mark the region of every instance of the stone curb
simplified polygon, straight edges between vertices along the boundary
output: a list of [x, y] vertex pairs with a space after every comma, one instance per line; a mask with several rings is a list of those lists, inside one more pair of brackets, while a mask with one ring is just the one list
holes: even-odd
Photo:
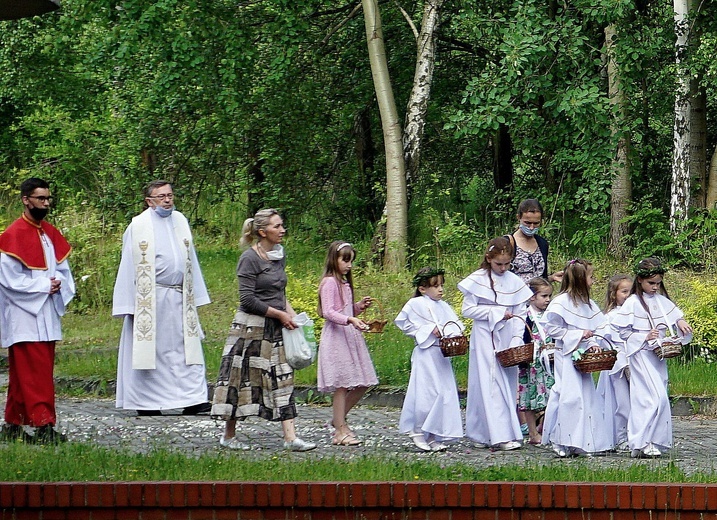
[[[79, 390], [89, 394], [105, 397], [111, 397], [115, 395], [117, 383], [113, 380], [108, 381], [74, 378], [56, 378], [56, 388], [58, 392], [70, 393]], [[672, 416], [717, 415], [717, 400], [713, 397], [702, 397], [674, 396], [671, 400]], [[393, 387], [374, 387], [362, 399], [361, 404], [365, 406], [396, 408], [401, 408], [405, 397], [405, 390]], [[296, 387], [295, 397], [299, 400], [309, 404], [321, 403], [330, 404], [330, 397], [326, 394], [320, 393], [315, 386], [305, 385], [300, 385]], [[214, 385], [210, 383], [208, 387], [208, 394], [210, 401], [214, 391]], [[466, 392], [460, 389], [459, 398], [463, 401], [466, 397]]]

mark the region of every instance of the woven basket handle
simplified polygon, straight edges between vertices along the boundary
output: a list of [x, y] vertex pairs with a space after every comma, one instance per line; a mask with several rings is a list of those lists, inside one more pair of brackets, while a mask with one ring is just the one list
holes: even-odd
[[440, 331], [441, 337], [445, 337], [445, 331], [446, 327], [450, 324], [455, 324], [458, 329], [459, 334], [463, 332], [459, 324], [455, 321], [451, 320], [451, 321], [446, 322], [443, 326]]
[[521, 317], [516, 315], [515, 315], [511, 317], [514, 318], [521, 320], [519, 321], [522, 321], [532, 340], [533, 336], [532, 330], [531, 329], [528, 325], [527, 321]]
[[[513, 315], [510, 319], [516, 318], [522, 321], [532, 340], [532, 331], [528, 326], [527, 322], [521, 317], [516, 315]], [[496, 351], [494, 337], [493, 331], [491, 331], [491, 339], [493, 346], [494, 353]]]
[[[384, 319], [384, 309], [381, 303], [378, 299], [371, 297], [370, 300], [372, 303], [377, 302], [379, 311], [378, 314], [379, 319], [382, 320]], [[364, 314], [366, 311], [366, 309], [364, 309]]]
[[593, 334], [592, 338], [593, 337], [601, 338], [603, 340], [608, 343], [608, 344], [611, 348], [608, 350], [616, 350], [615, 346], [614, 345], [611, 340], [604, 336], [597, 334]]

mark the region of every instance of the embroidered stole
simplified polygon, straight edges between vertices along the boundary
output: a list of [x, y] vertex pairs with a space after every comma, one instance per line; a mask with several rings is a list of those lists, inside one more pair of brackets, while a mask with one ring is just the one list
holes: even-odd
[[[136, 293], [133, 332], [132, 369], [156, 369], [156, 339], [157, 333], [156, 310], [155, 241], [150, 209], [133, 218], [132, 226], [132, 250], [135, 269]], [[185, 360], [187, 365], [204, 364], [201, 343], [201, 331], [194, 297], [191, 232], [186, 218], [176, 211], [170, 216], [177, 241], [184, 256], [184, 272], [182, 290], [182, 305]]]

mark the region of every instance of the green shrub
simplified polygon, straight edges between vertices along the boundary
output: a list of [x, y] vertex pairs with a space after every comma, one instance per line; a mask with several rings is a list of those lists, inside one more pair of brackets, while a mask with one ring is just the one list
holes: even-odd
[[84, 312], [90, 309], [97, 309], [111, 305], [114, 282], [119, 264], [122, 243], [121, 233], [115, 225], [104, 222], [99, 213], [83, 206], [77, 207], [72, 206], [65, 209], [62, 213], [55, 216], [54, 223], [65, 235], [73, 248], [69, 261], [77, 288], [76, 296], [72, 304], [73, 312]]
[[693, 279], [688, 282], [690, 298], [681, 299], [679, 305], [685, 314], [685, 318], [693, 328], [694, 332], [691, 353], [698, 355], [713, 363], [717, 355], [717, 287], [713, 282]]

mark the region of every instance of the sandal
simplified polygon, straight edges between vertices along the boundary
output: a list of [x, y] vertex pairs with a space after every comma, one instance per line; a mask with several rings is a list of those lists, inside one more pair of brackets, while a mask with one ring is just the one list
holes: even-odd
[[332, 445], [337, 446], [350, 446], [352, 447], [361, 445], [361, 441], [354, 436], [353, 433], [349, 433], [338, 439], [337, 437], [333, 437], [332, 441]]

